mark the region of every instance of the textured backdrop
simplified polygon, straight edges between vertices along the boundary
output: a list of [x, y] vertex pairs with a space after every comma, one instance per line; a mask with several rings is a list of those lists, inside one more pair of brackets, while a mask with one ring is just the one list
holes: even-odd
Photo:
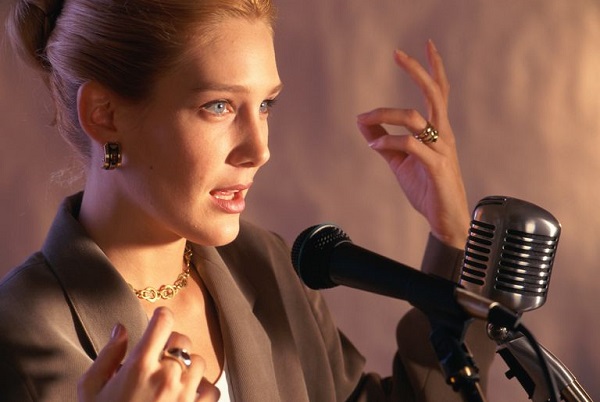
[[[409, 206], [384, 162], [370, 151], [355, 128], [355, 115], [378, 106], [423, 107], [422, 101], [413, 84], [393, 64], [392, 51], [398, 46], [424, 61], [426, 39], [433, 39], [444, 57], [452, 87], [450, 113], [456, 135], [471, 208], [485, 195], [507, 195], [527, 200], [550, 210], [560, 221], [563, 228], [546, 306], [525, 315], [524, 321], [542, 343], [569, 367], [592, 397], [600, 398], [600, 350], [597, 344], [600, 322], [597, 316], [600, 248], [599, 176], [600, 124], [600, 3], [594, 0], [456, 0], [327, 0], [280, 0], [276, 41], [280, 71], [286, 87], [272, 117], [271, 134], [272, 159], [259, 176], [249, 198], [250, 205], [245, 217], [280, 233], [291, 243], [306, 226], [325, 221], [336, 222], [360, 245], [414, 266], [419, 265], [427, 233], [426, 223]], [[81, 187], [68, 150], [50, 126], [51, 113], [44, 87], [31, 71], [18, 65], [3, 47], [0, 56], [0, 207], [0, 276], [40, 246], [60, 198]], [[394, 348], [394, 328], [399, 317], [409, 308], [405, 302], [339, 288], [325, 292], [337, 320], [368, 358], [369, 368], [389, 375]], [[505, 363], [496, 359], [489, 396], [491, 402], [528, 400], [517, 381], [504, 378]]]

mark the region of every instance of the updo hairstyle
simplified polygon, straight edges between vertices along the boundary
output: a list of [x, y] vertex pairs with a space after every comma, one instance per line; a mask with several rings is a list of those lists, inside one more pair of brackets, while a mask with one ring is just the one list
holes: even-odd
[[55, 104], [56, 124], [61, 135], [87, 160], [90, 156], [90, 140], [82, 131], [77, 118], [77, 89], [85, 82], [92, 80], [101, 84], [123, 97], [134, 102], [142, 102], [151, 92], [154, 84], [162, 72], [171, 68], [184, 54], [188, 40], [193, 36], [206, 34], [223, 19], [233, 17], [265, 20], [272, 28], [276, 11], [269, 0], [18, 0], [7, 23], [8, 34], [15, 49], [24, 59], [41, 71], [48, 86]]

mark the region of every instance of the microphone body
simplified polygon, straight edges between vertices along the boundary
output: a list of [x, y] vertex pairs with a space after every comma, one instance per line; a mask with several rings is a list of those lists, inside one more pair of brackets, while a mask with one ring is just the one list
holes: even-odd
[[465, 258], [460, 282], [466, 289], [498, 302], [516, 312], [522, 312], [539, 308], [547, 298], [548, 286], [561, 228], [557, 219], [545, 210], [533, 204], [518, 199], [500, 196], [490, 196], [481, 200], [474, 210], [465, 251]]
[[332, 224], [322, 224], [308, 228], [299, 235], [292, 248], [292, 262], [298, 274], [305, 284], [313, 289], [325, 289], [339, 285], [343, 285], [362, 290], [407, 301], [415, 307], [425, 312], [447, 317], [465, 320], [471, 317], [495, 321], [512, 328], [518, 319], [513, 313], [497, 303], [460, 288], [455, 282], [429, 275], [405, 265], [355, 245], [341, 229]]

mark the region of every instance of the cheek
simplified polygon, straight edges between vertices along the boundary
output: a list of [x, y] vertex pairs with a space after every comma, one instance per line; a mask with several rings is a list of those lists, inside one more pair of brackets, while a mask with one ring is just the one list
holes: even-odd
[[164, 144], [159, 153], [158, 158], [165, 158], [160, 162], [154, 163], [157, 168], [160, 166], [163, 176], [162, 180], [171, 180], [182, 184], [190, 189], [198, 189], [202, 187], [207, 187], [215, 186], [214, 182], [219, 180], [218, 178], [223, 169], [224, 163], [227, 153], [225, 143], [217, 141], [208, 141], [200, 135], [193, 138], [186, 137], [188, 141], [174, 141], [168, 144]]
[[182, 157], [186, 149], [186, 145], [183, 141], [184, 137], [184, 131], [176, 124], [169, 124], [167, 118], [153, 119], [146, 120], [144, 125], [127, 136], [127, 149], [124, 149], [124, 153], [129, 153], [131, 157], [131, 161], [137, 168], [154, 170], [157, 169], [164, 169], [176, 162]]
[[200, 120], [196, 115], [189, 112], [158, 116], [146, 120], [143, 127], [131, 136], [131, 142], [126, 145], [130, 150], [130, 161], [133, 169], [149, 172], [158, 180], [167, 180], [188, 181], [192, 186], [194, 181], [201, 181], [218, 171], [224, 164], [233, 145], [230, 142], [229, 127], [222, 125], [209, 124]]

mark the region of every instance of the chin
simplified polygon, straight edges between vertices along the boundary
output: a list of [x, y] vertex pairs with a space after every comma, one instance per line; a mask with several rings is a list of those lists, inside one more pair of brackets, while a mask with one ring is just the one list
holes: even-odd
[[192, 232], [182, 233], [182, 237], [186, 238], [191, 242], [202, 245], [216, 247], [225, 245], [231, 243], [238, 236], [240, 228], [240, 221], [239, 216], [227, 216], [224, 220], [222, 216], [220, 219], [205, 219], [189, 228]]
[[210, 234], [211, 245], [216, 246], [222, 246], [230, 243], [235, 240], [239, 233], [240, 228], [239, 219], [236, 219], [235, 222], [224, 222], [213, 230]]

